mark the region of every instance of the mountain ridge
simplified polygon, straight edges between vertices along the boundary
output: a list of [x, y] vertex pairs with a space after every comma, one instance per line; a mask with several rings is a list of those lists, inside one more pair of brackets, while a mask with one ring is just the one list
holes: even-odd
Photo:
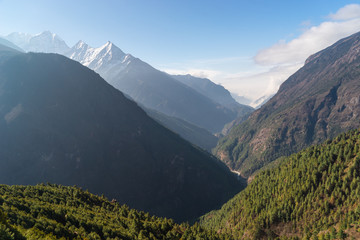
[[259, 109], [252, 113], [248, 120], [234, 128], [225, 138], [221, 140], [216, 149], [217, 155], [233, 169], [238, 170], [247, 176], [263, 166], [279, 157], [296, 152], [312, 144], [320, 143], [327, 138], [335, 136], [340, 133], [360, 126], [360, 120], [356, 117], [360, 114], [359, 95], [360, 87], [359, 83], [360, 73], [358, 69], [360, 58], [358, 51], [360, 47], [360, 32], [340, 41], [309, 58], [306, 64], [281, 85], [278, 93]]
[[214, 229], [218, 232], [230, 233], [237, 239], [341, 239], [359, 239], [360, 235], [358, 229], [360, 217], [360, 208], [358, 202], [360, 191], [360, 160], [359, 156], [360, 144], [360, 132], [358, 129], [341, 134], [333, 139], [328, 139], [322, 144], [312, 146], [290, 156], [280, 159], [278, 166], [265, 170], [256, 175], [247, 188], [217, 210], [210, 212], [201, 218], [201, 224], [209, 229]]
[[[135, 101], [147, 108], [155, 110], [172, 117], [180, 118], [199, 127], [204, 128], [213, 133], [221, 131], [223, 126], [234, 119], [237, 113], [216, 103], [206, 96], [199, 93], [193, 89], [174, 79], [169, 75], [154, 68], [146, 62], [134, 57], [130, 54], [125, 54], [116, 46], [110, 42], [98, 48], [92, 48], [85, 45], [81, 42], [75, 46], [65, 54], [67, 56], [81, 62], [97, 72], [112, 85], [131, 97]], [[107, 45], [111, 45], [111, 51], [107, 51], [103, 56], [99, 54]], [[116, 51], [121, 54], [112, 54], [112, 51]]]
[[[160, 71], [130, 54], [126, 54], [119, 48], [109, 41], [100, 47], [96, 48], [91, 47], [81, 40], [71, 48], [68, 48], [66, 44], [61, 51], [54, 44], [53, 38], [63, 42], [63, 40], [55, 34], [47, 31], [36, 37], [43, 40], [44, 49], [43, 52], [54, 52], [62, 54], [79, 62], [97, 72], [111, 84], [115, 86], [140, 104], [150, 109], [160, 112], [169, 116], [179, 118], [199, 127], [204, 128], [212, 133], [216, 133], [221, 131], [225, 124], [233, 120], [244, 112], [250, 111], [247, 107], [238, 105], [235, 101], [231, 106], [224, 106], [208, 96], [204, 95], [182, 83], [181, 85], [171, 76], [166, 76]], [[31, 45], [34, 36], [25, 34], [13, 33], [8, 36], [9, 39], [22, 44], [25, 50], [39, 51], [39, 44]], [[152, 88], [153, 93], [146, 90]], [[232, 102], [231, 96], [228, 96]], [[52, 45], [53, 50], [50, 50]]]
[[216, 145], [219, 137], [217, 137], [206, 130], [207, 129], [200, 128], [185, 121], [181, 119], [173, 117], [170, 117], [154, 110], [144, 108], [148, 115], [155, 120], [160, 122], [164, 126], [168, 128], [179, 135], [186, 140], [201, 148], [210, 152]]
[[5, 36], [5, 38], [27, 52], [35, 52], [56, 53], [62, 54], [69, 50], [69, 48], [63, 39], [56, 34], [52, 33], [49, 31], [45, 31], [36, 35], [15, 32]]
[[192, 219], [210, 209], [218, 206], [241, 188], [235, 177], [219, 160], [182, 139], [153, 120], [134, 102], [125, 97], [121, 92], [110, 85], [95, 72], [72, 60], [58, 54], [19, 53], [14, 56], [9, 56], [0, 63], [0, 137], [0, 182], [10, 184], [35, 184], [41, 182], [50, 182], [68, 185], [77, 185], [88, 189], [97, 194], [104, 194], [110, 198], [115, 198], [121, 203], [126, 203], [131, 206], [161, 216], [171, 217], [178, 221]]

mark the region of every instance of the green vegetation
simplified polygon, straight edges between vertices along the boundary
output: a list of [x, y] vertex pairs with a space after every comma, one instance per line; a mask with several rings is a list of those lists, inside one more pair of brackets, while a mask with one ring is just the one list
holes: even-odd
[[52, 184], [46, 185], [43, 184], [35, 186], [16, 186], [0, 185], [0, 240], [5, 239], [125, 239], [231, 239], [224, 235], [220, 235], [213, 231], [205, 230], [197, 224], [190, 226], [187, 224], [176, 224], [173, 220], [151, 216], [147, 213], [131, 209], [124, 205], [120, 206], [115, 200], [109, 201], [104, 198], [92, 194], [77, 187], [66, 187]]
[[277, 94], [259, 109], [252, 113], [246, 121], [233, 128], [227, 136], [220, 140], [213, 153], [233, 169], [239, 171], [245, 177], [251, 176], [254, 172], [280, 157], [287, 156], [300, 151], [312, 145], [321, 143], [327, 139], [335, 137], [339, 134], [360, 127], [360, 110], [359, 106], [360, 76], [360, 58], [358, 53], [360, 37], [360, 32], [342, 40], [324, 50], [315, 54], [309, 58], [304, 66], [286, 80], [281, 86]]
[[262, 238], [278, 238], [282, 239], [291, 238], [298, 239], [343, 239], [347, 237], [351, 239], [359, 239], [360, 217], [360, 130], [354, 130], [327, 141], [324, 144], [310, 147], [300, 152], [282, 160], [279, 166], [264, 171], [258, 174], [247, 188], [223, 206], [220, 210], [211, 212], [201, 218], [201, 224], [209, 228], [232, 234], [237, 239]]

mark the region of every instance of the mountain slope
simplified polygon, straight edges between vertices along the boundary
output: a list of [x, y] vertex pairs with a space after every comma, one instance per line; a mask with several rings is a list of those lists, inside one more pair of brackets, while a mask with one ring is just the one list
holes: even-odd
[[187, 122], [181, 119], [173, 117], [170, 117], [166, 115], [156, 111], [148, 109], [145, 110], [149, 116], [158, 121], [164, 126], [168, 128], [174, 132], [179, 134], [183, 138], [188, 141], [210, 152], [217, 144], [218, 138], [206, 130], [198, 127]]
[[360, 239], [358, 229], [360, 225], [360, 207], [359, 203], [360, 191], [360, 130], [353, 130], [321, 145], [310, 147], [300, 152], [282, 160], [279, 167], [264, 171], [257, 175], [248, 187], [223, 206], [220, 210], [211, 212], [202, 218], [203, 225], [213, 229], [232, 233], [236, 239], [273, 239], [280, 237], [307, 239], [332, 239]]
[[240, 104], [231, 96], [230, 92], [220, 85], [214, 83], [206, 78], [200, 78], [192, 76], [188, 74], [186, 75], [171, 75], [172, 77], [197, 91], [203, 95], [206, 96], [215, 102], [224, 106], [230, 109], [236, 110], [239, 114], [238, 117], [241, 117], [253, 111], [253, 108], [245, 105]]
[[190, 123], [205, 129], [213, 133], [219, 132], [225, 124], [235, 119], [238, 113], [217, 103], [202, 94], [172, 78], [171, 76], [152, 67], [148, 64], [128, 54], [124, 54], [120, 49], [110, 42], [98, 48], [92, 48], [81, 41], [65, 54], [70, 58], [80, 62], [97, 72], [113, 86], [128, 95], [135, 101], [147, 108], [153, 109], [172, 117], [180, 118]]
[[35, 52], [54, 53], [58, 53], [62, 54], [69, 50], [69, 48], [65, 42], [58, 35], [54, 34], [49, 31], [45, 31], [41, 33], [34, 35], [14, 32], [5, 37], [6, 39], [15, 44], [27, 52]]
[[107, 75], [113, 72], [115, 75], [117, 71], [122, 71], [125, 67], [134, 57], [129, 54], [126, 54], [117, 47], [110, 42], [108, 42], [102, 46], [98, 48], [93, 48], [87, 45], [84, 41], [80, 41], [68, 51], [65, 55], [74, 60], [79, 62], [85, 66], [99, 73], [102, 77], [107, 78], [111, 76]]
[[3, 38], [0, 38], [0, 45], [8, 47], [20, 52], [24, 52], [23, 50], [11, 42]]
[[230, 93], [232, 97], [233, 98], [239, 103], [244, 105], [248, 105], [249, 106], [251, 104], [252, 100], [243, 96], [241, 96], [235, 93], [232, 92]]
[[170, 116], [176, 117], [206, 129], [213, 133], [219, 132], [225, 124], [231, 121], [236, 117], [237, 113], [220, 105], [215, 103], [208, 98], [198, 93], [194, 90], [173, 79], [165, 73], [159, 71], [138, 59], [130, 62], [126, 69], [112, 78], [107, 78], [112, 85], [130, 95], [133, 99], [149, 108], [156, 110]]
[[311, 56], [303, 67], [282, 84], [277, 94], [258, 110], [251, 115], [248, 120], [233, 129], [228, 136], [221, 140], [216, 149], [216, 154], [233, 169], [240, 170], [243, 175], [248, 176], [257, 169], [283, 155], [288, 155], [315, 143], [319, 143], [344, 131], [355, 128], [360, 127], [360, 100], [359, 96], [360, 88], [360, 57], [359, 53], [360, 47], [360, 32], [336, 43], [322, 51]]
[[121, 203], [126, 203], [135, 208], [155, 213], [160, 216], [173, 217], [177, 221], [190, 219], [216, 207], [239, 190], [239, 183], [224, 165], [207, 153], [195, 148], [189, 143], [148, 117], [144, 111], [120, 92], [105, 82], [98, 74], [76, 62], [57, 54], [40, 54], [30, 53], [15, 55], [0, 63], [0, 182], [7, 184], [35, 184], [41, 182], [49, 182], [70, 185], [75, 184], [98, 194], [102, 193], [111, 198], [115, 198]]
[[176, 225], [173, 220], [152, 216], [147, 213], [131, 209], [124, 205], [120, 206], [116, 201], [109, 201], [105, 198], [94, 195], [75, 187], [66, 187], [58, 185], [42, 185], [33, 186], [14, 186], [0, 185], [0, 235], [1, 239], [92, 239], [191, 239], [195, 238], [208, 239], [225, 239], [226, 236], [218, 234], [213, 231], [208, 231], [196, 225], [191, 227], [186, 224]]

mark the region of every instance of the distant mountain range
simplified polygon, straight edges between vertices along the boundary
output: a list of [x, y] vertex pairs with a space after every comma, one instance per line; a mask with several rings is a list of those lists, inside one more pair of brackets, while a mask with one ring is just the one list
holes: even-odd
[[221, 86], [213, 83], [207, 79], [203, 79], [186, 76], [171, 76], [156, 69], [130, 54], [126, 54], [117, 47], [113, 43], [109, 42], [98, 48], [91, 47], [81, 40], [70, 49], [60, 37], [48, 31], [34, 36], [26, 34], [13, 33], [5, 37], [21, 47], [26, 51], [43, 52], [51, 52], [60, 53], [83, 64], [98, 73], [111, 84], [129, 96], [135, 101], [147, 108], [151, 109], [169, 116], [181, 119], [191, 124], [207, 130], [213, 133], [221, 132], [224, 126], [238, 117], [246, 114], [252, 111], [250, 107], [239, 104], [232, 98], [228, 91]]
[[93, 71], [72, 60], [57, 54], [21, 53], [3, 46], [0, 56], [0, 182], [4, 184], [32, 184], [47, 182], [80, 186], [98, 194], [103, 194], [109, 198], [116, 198], [119, 203], [126, 203], [132, 207], [162, 216], [171, 217], [179, 221], [190, 220], [220, 205], [241, 189], [240, 183], [224, 164], [209, 154], [192, 145], [153, 120], [134, 102], [125, 97], [121, 92], [110, 85]]
[[107, 79], [116, 74], [124, 70], [127, 65], [132, 61], [134, 61], [135, 58], [129, 54], [125, 54], [122, 50], [115, 46], [113, 43], [109, 42], [98, 48], [93, 48], [88, 45], [82, 41], [80, 41], [70, 49], [63, 54], [68, 57], [79, 62], [85, 66], [95, 71], [100, 74], [103, 78]]
[[267, 94], [260, 97], [254, 100], [252, 100], [243, 96], [239, 96], [239, 95], [235, 93], [231, 93], [232, 98], [234, 98], [237, 102], [241, 104], [250, 106], [256, 109], [260, 108], [263, 105], [268, 101], [275, 95], [273, 94]]
[[171, 76], [154, 68], [137, 58], [123, 52], [116, 46], [111, 41], [98, 48], [94, 48], [90, 47], [81, 40], [69, 51], [65, 53], [66, 56], [79, 62], [97, 72], [112, 85], [123, 92], [128, 95], [134, 100], [147, 108], [152, 109], [172, 117], [179, 118], [197, 126], [204, 128], [213, 133], [221, 131], [224, 125], [236, 118], [238, 109], [243, 108], [247, 111], [251, 111], [249, 107], [238, 105], [235, 110], [230, 109], [214, 100], [208, 95], [204, 95], [204, 91], [200, 93], [199, 88], [191, 87], [175, 79]]
[[251, 104], [252, 100], [243, 96], [241, 96], [235, 93], [231, 92], [232, 99], [233, 97], [238, 103], [246, 105], [250, 106], [249, 105]]
[[46, 31], [39, 34], [34, 35], [23, 33], [14, 32], [6, 36], [5, 39], [6, 39], [22, 49], [27, 52], [35, 52], [54, 53], [58, 53], [62, 54], [70, 49], [65, 42], [65, 41], [61, 39], [58, 35], [54, 34], [49, 31]]
[[236, 127], [223, 139], [219, 143], [216, 149], [216, 154], [233, 169], [239, 170], [243, 175], [248, 176], [258, 169], [279, 157], [293, 153], [313, 144], [319, 143], [340, 133], [360, 126], [360, 99], [359, 95], [360, 89], [360, 32], [339, 41], [333, 45], [309, 57], [304, 66], [283, 83], [276, 95], [272, 98], [258, 110], [253, 113], [246, 121]]
[[179, 81], [195, 90], [205, 96], [206, 96], [215, 102], [235, 111], [240, 111], [238, 114], [243, 115], [249, 112], [251, 112], [254, 110], [252, 108], [246, 105], [240, 104], [232, 97], [229, 91], [222, 86], [214, 83], [206, 78], [201, 78], [192, 76], [188, 74], [186, 75], [172, 75], [172, 77]]

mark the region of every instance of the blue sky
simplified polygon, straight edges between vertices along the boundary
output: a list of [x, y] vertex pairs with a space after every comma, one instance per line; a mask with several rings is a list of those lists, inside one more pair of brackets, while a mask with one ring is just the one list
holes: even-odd
[[[240, 95], [256, 98], [265, 92], [249, 91], [250, 86], [244, 86], [252, 80], [246, 80], [246, 76], [253, 76], [261, 74], [281, 66], [264, 61], [264, 56], [259, 58], [259, 53], [263, 53], [277, 45], [281, 44], [285, 45], [300, 37], [313, 27], [319, 27], [325, 22], [344, 21], [348, 19], [337, 20], [331, 16], [347, 5], [352, 4], [360, 4], [360, 1], [316, 0], [309, 1], [269, 0], [213, 0], [209, 1], [193, 0], [100, 0], [96, 1], [72, 0], [0, 0], [0, 35], [6, 35], [14, 31], [36, 34], [45, 30], [49, 30], [59, 35], [71, 46], [75, 44], [80, 39], [95, 47], [102, 45], [109, 40], [113, 42], [124, 51], [142, 59], [157, 68], [171, 72], [192, 73], [196, 75], [209, 77]], [[251, 88], [262, 88], [256, 85]], [[354, 31], [355, 25], [349, 32]]]

